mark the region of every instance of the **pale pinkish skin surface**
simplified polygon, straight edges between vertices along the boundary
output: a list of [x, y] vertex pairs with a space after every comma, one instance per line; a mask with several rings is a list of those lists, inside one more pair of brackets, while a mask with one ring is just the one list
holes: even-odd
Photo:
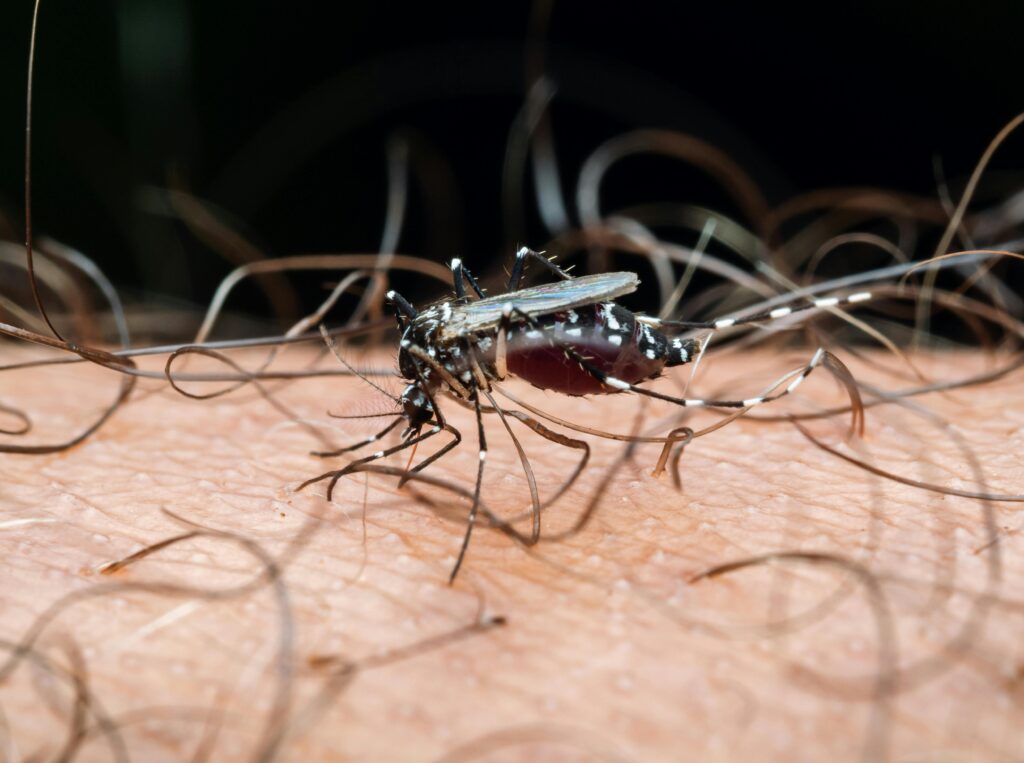
[[[862, 760], [1009, 760], [1024, 757], [1024, 519], [1018, 503], [993, 504], [995, 544], [978, 501], [929, 493], [871, 476], [811, 446], [790, 424], [740, 421], [691, 444], [683, 460], [683, 490], [649, 474], [660, 447], [644, 445], [611, 481], [590, 524], [573, 538], [526, 551], [498, 532], [479, 527], [456, 585], [446, 583], [465, 525], [440, 518], [391, 477], [354, 475], [340, 481], [333, 505], [324, 503], [322, 484], [297, 493], [297, 484], [334, 464], [307, 455], [318, 443], [250, 390], [206, 402], [188, 400], [148, 381], [133, 401], [90, 441], [66, 453], [40, 457], [0, 455], [0, 637], [17, 641], [38, 615], [63, 596], [101, 584], [148, 581], [220, 589], [249, 581], [262, 569], [252, 555], [226, 539], [191, 540], [159, 552], [112, 577], [98, 574], [102, 565], [187, 530], [160, 510], [244, 536], [276, 557], [312, 515], [324, 518], [282, 575], [295, 642], [284, 664], [277, 658], [283, 623], [279, 602], [268, 587], [220, 602], [123, 590], [75, 604], [45, 629], [39, 650], [63, 664], [72, 639], [88, 669], [89, 688], [112, 719], [125, 721], [121, 737], [136, 761], [189, 761], [201, 747], [211, 761], [250, 760], [265, 737], [281, 664], [294, 668], [292, 719], [331, 674], [323, 659], [360, 661], [459, 629], [485, 613], [507, 617], [507, 626], [444, 643], [359, 673], [319, 715], [285, 737], [279, 759], [298, 761]], [[826, 442], [911, 478], [963, 489], [980, 489], [963, 446], [981, 463], [989, 491], [1015, 494], [1023, 485], [1024, 413], [1019, 374], [985, 387], [915, 399], [953, 424], [960, 446], [939, 425], [889, 405], [868, 410], [866, 440], [844, 444], [845, 418], [808, 424]], [[0, 375], [0, 401], [30, 410], [37, 422], [33, 441], [57, 441], [111, 399], [116, 384], [109, 371], [78, 366]], [[22, 666], [0, 689], [7, 760], [56, 755], [68, 735], [70, 691], [38, 669]], [[278, 397], [341, 446], [375, 430], [384, 420], [337, 421], [325, 414], [385, 411], [388, 403], [359, 381], [321, 378], [285, 388]], [[712, 358], [687, 394], [750, 397], [803, 358], [751, 354]], [[571, 421], [628, 432], [641, 405], [628, 395], [571, 399], [511, 384], [508, 389]], [[529, 504], [525, 481], [501, 424], [492, 418], [484, 497], [507, 517]], [[570, 526], [622, 445], [594, 440], [594, 458], [577, 487], [543, 516], [546, 536]], [[776, 563], [690, 583], [702, 569], [755, 555], [795, 550], [840, 555], [866, 575], [825, 563]], [[478, 459], [472, 415], [450, 402], [445, 407], [467, 442], [428, 472], [470, 488]], [[516, 425], [545, 496], [569, 472], [575, 456]], [[780, 410], [804, 411], [843, 399], [826, 374], [817, 371]], [[936, 378], [964, 376], [987, 367], [981, 355], [918, 357], [923, 372]], [[105, 738], [90, 733], [79, 753], [81, 761], [112, 759]], [[467, 506], [435, 488], [416, 487], [463, 517]], [[885, 663], [896, 688], [879, 700], [876, 675]], [[660, 403], [647, 409], [647, 426], [670, 428]], [[876, 372], [848, 358], [857, 377], [881, 379]], [[284, 358], [295, 366], [309, 358], [293, 349]], [[958, 650], [944, 648], [964, 632]]]

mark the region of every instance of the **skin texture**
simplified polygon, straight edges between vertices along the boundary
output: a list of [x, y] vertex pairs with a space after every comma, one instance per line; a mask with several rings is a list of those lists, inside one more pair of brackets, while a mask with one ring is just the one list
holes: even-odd
[[[347, 461], [312, 458], [308, 451], [325, 447], [303, 424], [317, 426], [337, 448], [382, 428], [387, 419], [334, 420], [325, 413], [358, 414], [388, 411], [388, 401], [359, 380], [332, 378], [269, 386], [302, 424], [288, 419], [251, 388], [215, 400], [188, 400], [151, 381], [91, 440], [68, 452], [47, 456], [1, 456], [0, 521], [0, 637], [17, 642], [61, 596], [95, 594], [67, 606], [38, 636], [35, 653], [73, 670], [95, 701], [83, 714], [80, 760], [110, 760], [117, 741], [97, 731], [93, 709], [102, 705], [134, 760], [312, 760], [408, 761], [773, 760], [1009, 760], [1024, 757], [1024, 603], [1020, 504], [940, 495], [881, 479], [816, 448], [789, 422], [738, 421], [689, 445], [682, 461], [682, 490], [650, 473], [661, 447], [645, 444], [613, 472], [623, 444], [591, 438], [594, 456], [573, 491], [544, 513], [544, 538], [571, 528], [597, 490], [602, 499], [583, 531], [527, 550], [480, 521], [456, 584], [446, 582], [466, 525], [467, 501], [429, 484], [398, 488], [394, 477], [357, 474], [342, 479], [328, 505], [323, 483], [295, 492], [302, 480]], [[849, 416], [805, 423], [810, 432], [835, 448], [914, 480], [974, 491], [1018, 492], [1024, 435], [1018, 374], [978, 388], [913, 398], [917, 412], [892, 405], [869, 408], [865, 439], [845, 441]], [[58, 441], [81, 426], [117, 392], [112, 372], [82, 365], [0, 375], [0, 401], [29, 410], [37, 426], [24, 442]], [[7, 760], [53, 759], [73, 741], [74, 692], [38, 664], [21, 664], [0, 688]], [[669, 406], [623, 395], [570, 399], [511, 382], [506, 389], [572, 421], [628, 434], [642, 414], [642, 430], [662, 434], [680, 423]], [[746, 351], [709, 357], [688, 394], [750, 396], [807, 360], [809, 352]], [[484, 499], [501, 516], [514, 517], [529, 505], [526, 483], [500, 422], [491, 415]], [[472, 414], [447, 400], [443, 407], [467, 440], [426, 473], [470, 490], [478, 462]], [[578, 453], [541, 439], [514, 422], [546, 497], [570, 472]], [[793, 396], [754, 413], [809, 412], [846, 396], [820, 369]], [[917, 383], [897, 359], [877, 353], [863, 361], [839, 351], [857, 378], [903, 389]], [[929, 379], [954, 379], [995, 365], [979, 354], [919, 355], [912, 358]], [[197, 527], [239, 536], [192, 537], [106, 576], [102, 566]], [[718, 564], [783, 553], [772, 563], [693, 580]], [[280, 364], [299, 368], [312, 360], [311, 351], [291, 349]], [[679, 393], [689, 370], [681, 369], [656, 387]], [[279, 560], [281, 575], [268, 584], [260, 553]], [[685, 422], [696, 429], [720, 418], [706, 410]], [[222, 367], [194, 358], [187, 370]], [[214, 601], [197, 593], [236, 589]], [[250, 369], [262, 355], [237, 354]], [[496, 616], [504, 626], [471, 628]], [[392, 356], [371, 358], [386, 369]]]

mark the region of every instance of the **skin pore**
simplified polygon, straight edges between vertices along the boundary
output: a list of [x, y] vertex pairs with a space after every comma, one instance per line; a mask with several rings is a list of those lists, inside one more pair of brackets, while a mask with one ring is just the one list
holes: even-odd
[[[571, 490], [543, 513], [542, 542], [529, 550], [480, 521], [455, 585], [446, 583], [465, 529], [466, 499], [433, 483], [398, 484], [393, 476], [354, 474], [340, 480], [328, 505], [323, 483], [295, 492], [300, 482], [347, 461], [315, 459], [308, 451], [346, 445], [383, 428], [388, 419], [332, 419], [390, 411], [386, 398], [356, 378], [320, 378], [262, 386], [289, 415], [250, 386], [215, 400], [187, 400], [161, 382], [143, 381], [131, 400], [95, 436], [72, 450], [45, 456], [0, 455], [5, 479], [0, 491], [0, 633], [8, 655], [32, 637], [21, 663], [2, 667], [0, 745], [8, 760], [115, 759], [125, 749], [133, 760], [737, 760], [1012, 760], [1024, 755], [1024, 673], [1021, 522], [1017, 503], [940, 494], [878, 476], [817, 447], [790, 421], [756, 421], [757, 416], [807, 413], [846, 403], [846, 395], [821, 368], [793, 395], [688, 444], [680, 465], [681, 488], [650, 474], [662, 446], [642, 445], [623, 461], [624, 443], [588, 437], [592, 458]], [[1024, 435], [1017, 374], [987, 384], [867, 408], [864, 438], [848, 438], [849, 414], [801, 422], [809, 434], [842, 454], [905, 478], [965, 492], [1015, 494]], [[32, 413], [35, 429], [23, 442], [56, 442], [74, 433], [118, 392], [113, 371], [81, 364], [0, 374], [0, 401]], [[681, 421], [676, 408], [626, 395], [567, 398], [512, 381], [502, 388], [569, 422], [620, 433], [664, 434], [682, 423], [699, 430], [721, 418], [708, 410]], [[805, 349], [725, 349], [706, 357], [687, 394], [752, 396], [807, 360]], [[503, 425], [491, 414], [483, 497], [489, 509], [529, 534], [527, 483]], [[478, 463], [473, 413], [443, 399], [445, 411], [465, 442], [425, 473], [468, 492]], [[543, 500], [567, 478], [580, 456], [510, 421], [531, 462]], [[1008, 361], [976, 353], [916, 351], [910, 358], [928, 380], [964, 379]], [[843, 351], [835, 350], [859, 381], [902, 390], [920, 384], [891, 354]], [[283, 367], [304, 368], [315, 358], [308, 348], [286, 350]], [[109, 564], [179, 536], [187, 536], [113, 571]], [[679, 393], [690, 375], [686, 367], [654, 387]], [[193, 357], [188, 370], [223, 370], [223, 365]], [[250, 352], [231, 355], [249, 369], [266, 356]], [[580, 532], [563, 536], [592, 504], [594, 511]], [[383, 352], [361, 361], [388, 368], [394, 356]], [[159, 358], [139, 360], [142, 368], [163, 368]], [[407, 453], [385, 463], [404, 469]]]

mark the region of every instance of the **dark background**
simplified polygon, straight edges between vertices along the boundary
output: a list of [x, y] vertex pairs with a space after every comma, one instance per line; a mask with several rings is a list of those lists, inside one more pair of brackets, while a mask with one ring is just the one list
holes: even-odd
[[[44, 0], [40, 20], [35, 118], [35, 226], [90, 254], [131, 298], [160, 295], [165, 304], [203, 304], [230, 265], [197, 242], [179, 223], [160, 213], [159, 194], [146, 191], [175, 182], [217, 205], [232, 224], [269, 253], [376, 251], [387, 197], [385, 146], [396, 133], [407, 135], [432, 169], [430, 188], [414, 187], [409, 225], [399, 250], [440, 260], [459, 254], [482, 271], [511, 254], [511, 245], [544, 241], [535, 219], [525, 232], [502, 229], [500, 175], [508, 129], [522, 103], [529, 4], [203, 2], [180, 0], [126, 0], [88, 3]], [[1018, 50], [1024, 3], [872, 2], [780, 8], [768, 3], [555, 2], [548, 37], [548, 73], [559, 89], [551, 112], [563, 179], [572, 188], [581, 162], [604, 140], [635, 127], [662, 127], [693, 133], [731, 154], [761, 185], [772, 203], [817, 187], [871, 185], [935, 195], [935, 157], [956, 189], [999, 128], [1023, 108]], [[31, 1], [4, 2], [0, 59], [0, 206], [16, 239], [21, 230], [24, 93]], [[670, 162], [635, 160], [610, 177], [605, 207], [662, 199], [723, 206], [725, 198], [691, 171]], [[994, 160], [992, 178], [1012, 177], [1024, 153], [1014, 137]]]

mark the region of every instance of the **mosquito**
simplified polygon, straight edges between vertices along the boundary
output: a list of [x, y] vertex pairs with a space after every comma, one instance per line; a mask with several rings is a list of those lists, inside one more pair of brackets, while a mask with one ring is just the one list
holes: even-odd
[[[770, 402], [793, 392], [821, 362], [825, 352], [821, 347], [781, 392], [740, 400], [681, 398], [638, 385], [661, 376], [664, 370], [691, 362], [703, 352], [705, 339], [673, 336], [684, 331], [706, 329], [711, 331], [781, 318], [805, 310], [836, 307], [872, 299], [871, 292], [816, 299], [743, 317], [701, 322], [672, 321], [636, 314], [614, 301], [636, 290], [640, 282], [636, 272], [615, 272], [575, 277], [538, 252], [524, 247], [517, 252], [504, 294], [488, 297], [459, 258], [451, 261], [454, 296], [420, 311], [393, 290], [385, 296], [395, 313], [401, 337], [398, 357], [400, 374], [408, 384], [395, 401], [401, 409], [383, 430], [345, 448], [316, 455], [335, 456], [373, 445], [404, 423], [399, 443], [303, 483], [302, 487], [329, 478], [328, 499], [338, 479], [363, 465], [393, 455], [446, 431], [453, 439], [406, 473], [417, 473], [458, 446], [463, 435], [447, 421], [437, 400], [444, 392], [475, 411], [479, 446], [479, 459], [467, 529], [449, 580], [454, 580], [464, 560], [479, 508], [482, 480], [488, 451], [483, 416], [485, 405], [497, 412], [511, 435], [504, 413], [491, 394], [495, 384], [513, 375], [545, 390], [576, 396], [631, 392], [685, 407], [746, 408]], [[535, 262], [559, 280], [520, 289], [528, 261]], [[580, 448], [581, 442], [558, 434], [520, 413], [517, 417], [547, 439]], [[533, 543], [539, 538], [539, 515], [535, 502]]]

